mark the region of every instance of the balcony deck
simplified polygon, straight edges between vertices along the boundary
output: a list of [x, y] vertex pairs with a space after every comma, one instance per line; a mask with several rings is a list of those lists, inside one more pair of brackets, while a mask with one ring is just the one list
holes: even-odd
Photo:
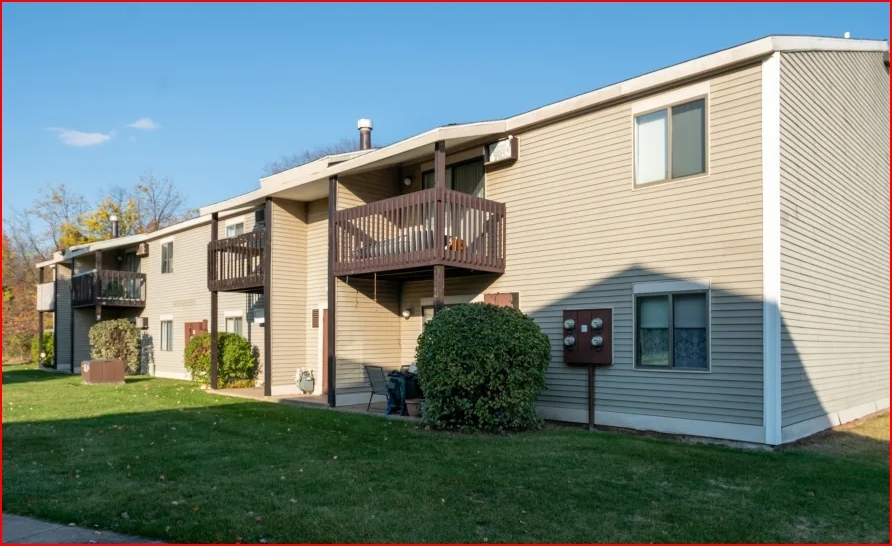
[[454, 275], [505, 273], [505, 259], [506, 208], [504, 204], [443, 188], [432, 188], [336, 212], [332, 226], [334, 232], [334, 275], [338, 277], [379, 275], [385, 278], [417, 278], [429, 275], [433, 265], [443, 265]]
[[209, 291], [228, 292], [262, 293], [264, 281], [263, 263], [266, 250], [265, 231], [260, 230], [210, 242], [207, 247], [208, 271], [207, 285]]
[[145, 307], [146, 301], [146, 275], [142, 273], [110, 270], [95, 270], [73, 276], [71, 280], [72, 294], [72, 307], [77, 308], [89, 307], [97, 305], [109, 307]]

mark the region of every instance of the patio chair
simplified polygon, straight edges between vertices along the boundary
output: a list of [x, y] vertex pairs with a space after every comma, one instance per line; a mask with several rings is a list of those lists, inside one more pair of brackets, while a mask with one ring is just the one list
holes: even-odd
[[376, 395], [383, 395], [389, 398], [388, 383], [383, 367], [378, 366], [364, 366], [366, 373], [371, 386], [371, 393], [367, 409], [369, 412], [372, 399]]
[[412, 365], [401, 365], [399, 371], [402, 373], [408, 372], [410, 370], [411, 366]]

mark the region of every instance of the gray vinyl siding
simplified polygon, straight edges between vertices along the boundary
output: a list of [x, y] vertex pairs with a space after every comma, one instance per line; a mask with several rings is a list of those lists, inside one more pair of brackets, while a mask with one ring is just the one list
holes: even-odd
[[[398, 282], [351, 278], [337, 281], [337, 300], [336, 321], [337, 333], [336, 354], [337, 362], [336, 391], [337, 395], [369, 392], [369, 386], [363, 366], [376, 365], [391, 368], [398, 367], [400, 354], [399, 291]], [[395, 168], [341, 178], [339, 182], [338, 210], [352, 207], [398, 195], [399, 172]]]
[[[519, 159], [511, 166], [487, 169], [486, 198], [507, 204], [507, 270], [488, 290], [520, 293], [521, 309], [535, 319], [552, 341], [552, 361], [547, 373], [548, 389], [540, 395], [539, 405], [568, 410], [587, 409], [587, 371], [562, 364], [562, 310], [570, 308], [614, 307], [614, 364], [596, 373], [596, 411], [603, 411], [762, 426], [762, 307], [761, 68], [758, 63], [710, 78], [708, 106], [708, 175], [635, 189], [633, 181], [633, 117], [630, 103], [622, 103], [519, 134]], [[633, 284], [642, 282], [698, 280], [711, 280], [711, 372], [703, 372], [633, 370]]]
[[781, 54], [781, 284], [782, 346], [782, 425], [787, 426], [889, 397], [889, 78], [881, 52], [799, 52]]
[[71, 370], [71, 333], [70, 329], [71, 321], [71, 306], [70, 291], [71, 269], [69, 265], [62, 263], [55, 265], [56, 271], [56, 288], [57, 292], [56, 303], [56, 310], [54, 314], [54, 324], [56, 339], [55, 351], [56, 365], [57, 370]]
[[306, 333], [308, 317], [306, 313], [307, 284], [306, 267], [307, 208], [304, 202], [274, 199], [272, 205], [272, 218], [270, 223], [272, 231], [271, 280], [272, 301], [269, 320], [265, 327], [272, 328], [271, 333], [275, 340], [272, 346], [272, 383], [274, 387], [294, 385], [296, 370], [304, 366], [306, 355]]

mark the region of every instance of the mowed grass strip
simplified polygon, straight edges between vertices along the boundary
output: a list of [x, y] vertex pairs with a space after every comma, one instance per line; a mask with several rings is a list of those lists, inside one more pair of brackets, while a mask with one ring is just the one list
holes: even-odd
[[21, 367], [3, 366], [3, 507], [7, 512], [175, 542], [789, 542], [889, 542], [889, 415], [777, 452], [749, 451], [623, 434], [551, 427], [541, 432], [506, 436], [464, 435], [427, 431], [414, 423], [208, 395], [189, 382], [129, 377], [125, 386], [85, 386], [79, 378]]

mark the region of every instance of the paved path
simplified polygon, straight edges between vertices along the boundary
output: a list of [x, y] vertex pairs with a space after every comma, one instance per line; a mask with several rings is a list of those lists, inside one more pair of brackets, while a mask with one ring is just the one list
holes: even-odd
[[38, 543], [45, 544], [60, 544], [73, 543], [77, 544], [104, 543], [150, 543], [161, 544], [161, 542], [104, 531], [99, 531], [78, 527], [45, 522], [35, 519], [3, 513], [2, 518], [2, 542], [20, 544]]

